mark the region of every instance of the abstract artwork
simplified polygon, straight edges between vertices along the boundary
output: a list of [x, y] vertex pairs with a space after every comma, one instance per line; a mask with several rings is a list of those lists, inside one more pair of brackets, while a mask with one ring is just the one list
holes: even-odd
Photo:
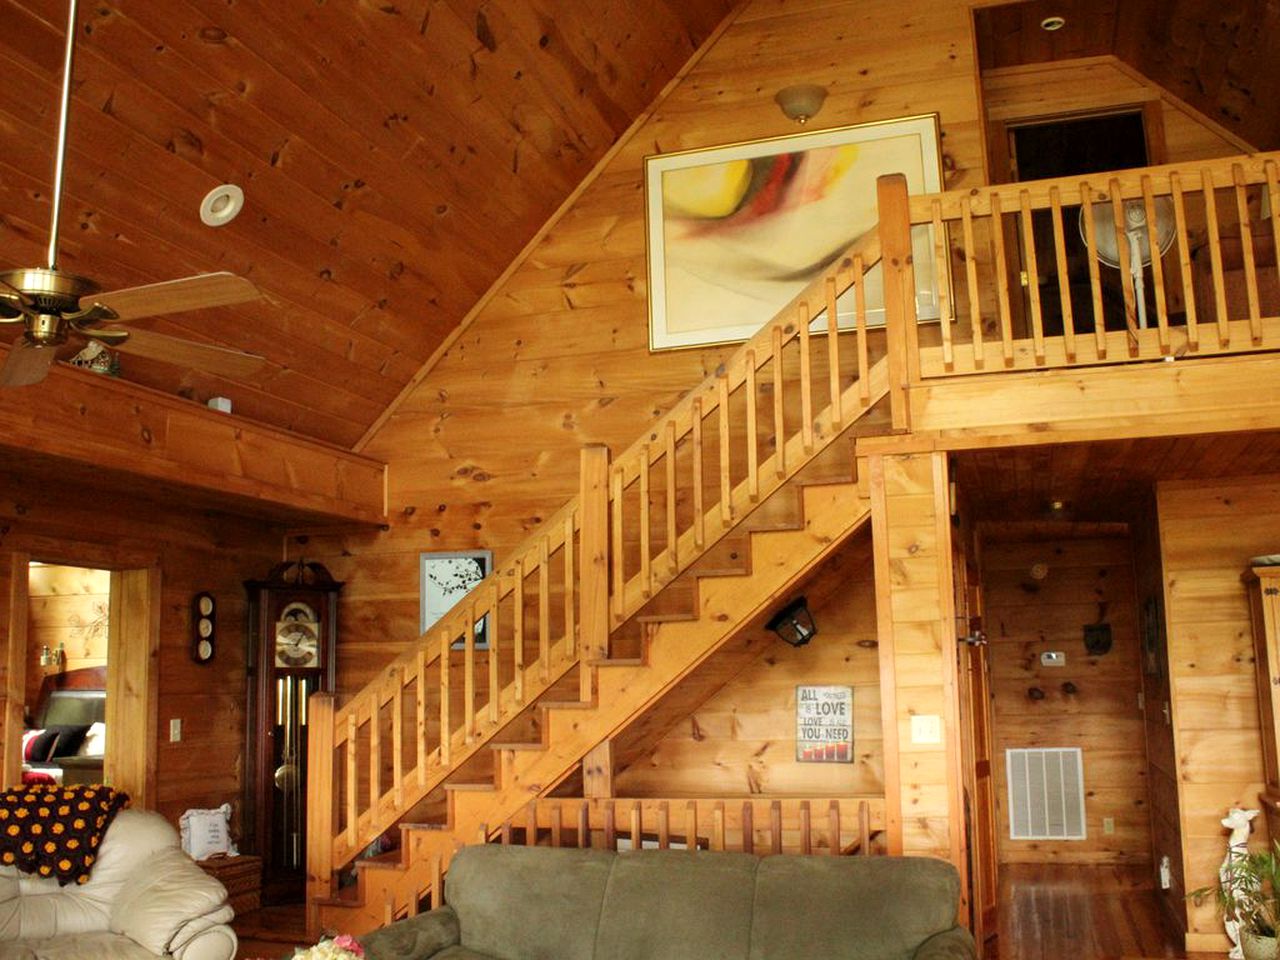
[[[942, 190], [937, 114], [646, 157], [646, 213], [648, 237], [650, 349], [658, 350], [748, 339], [801, 289], [877, 223], [876, 179], [883, 174], [904, 173], [912, 195]], [[948, 279], [934, 277], [931, 226], [913, 229], [918, 316], [923, 320], [939, 316], [934, 284]], [[867, 277], [868, 324], [883, 323], [882, 273], [878, 266]], [[837, 309], [841, 326], [853, 326], [852, 304], [841, 301]]]

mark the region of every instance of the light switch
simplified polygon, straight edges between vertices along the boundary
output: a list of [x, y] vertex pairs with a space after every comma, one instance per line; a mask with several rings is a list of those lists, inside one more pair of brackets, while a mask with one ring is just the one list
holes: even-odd
[[939, 715], [912, 715], [911, 720], [911, 737], [913, 744], [940, 744], [942, 740], [942, 721]]
[[182, 740], [182, 722], [181, 718], [171, 718], [169, 726], [169, 742], [179, 742]]

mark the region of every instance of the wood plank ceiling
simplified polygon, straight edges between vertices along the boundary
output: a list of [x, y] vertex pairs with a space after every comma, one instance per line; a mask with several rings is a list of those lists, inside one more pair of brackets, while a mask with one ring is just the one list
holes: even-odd
[[[225, 394], [250, 418], [345, 446], [355, 443], [524, 245], [728, 12], [732, 0], [599, 0], [591, 5], [547, 0], [350, 0], [101, 0], [81, 6], [60, 266], [114, 288], [220, 269], [249, 276], [267, 295], [258, 303], [138, 322], [160, 332], [261, 353], [267, 368], [241, 383], [130, 356], [122, 357], [123, 378], [198, 401]], [[64, 0], [0, 0], [0, 266], [43, 266], [65, 19]], [[246, 211], [218, 230], [201, 225], [196, 211], [204, 193], [223, 181], [239, 183], [247, 195]]]
[[[1280, 55], [1280, 0], [1117, 0], [1031, 0], [975, 10], [975, 24], [981, 68], [986, 69], [1111, 53], [1260, 150], [1280, 149], [1280, 71], [1274, 67]], [[1053, 14], [1065, 18], [1065, 26], [1052, 34], [1039, 28], [1042, 20]]]
[[1277, 473], [1280, 469], [1280, 433], [1264, 432], [1153, 438], [1116, 441], [1046, 445], [976, 451], [956, 454], [955, 479], [974, 520], [986, 523], [1131, 523], [1139, 514], [1156, 480], [1206, 480]]

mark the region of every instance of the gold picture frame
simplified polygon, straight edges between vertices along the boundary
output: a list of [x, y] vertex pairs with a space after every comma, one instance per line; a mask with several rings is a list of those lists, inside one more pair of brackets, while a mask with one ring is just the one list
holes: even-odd
[[[748, 339], [831, 261], [878, 222], [876, 179], [883, 174], [904, 173], [912, 194], [942, 191], [942, 163], [937, 113], [647, 157], [645, 163], [650, 349], [654, 351], [732, 342]], [[925, 321], [939, 316], [937, 289], [950, 278], [935, 278], [931, 226], [913, 229], [918, 318]], [[866, 290], [869, 325], [883, 323], [881, 268], [877, 266], [867, 276]], [[838, 304], [840, 326], [853, 326], [852, 305]]]

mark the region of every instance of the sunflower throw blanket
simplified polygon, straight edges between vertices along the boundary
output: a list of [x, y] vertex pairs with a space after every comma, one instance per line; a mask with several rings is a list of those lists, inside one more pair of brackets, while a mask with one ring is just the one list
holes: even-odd
[[81, 784], [68, 786], [18, 786], [0, 794], [0, 865], [15, 866], [23, 872], [57, 878], [59, 885], [87, 882], [103, 836], [117, 812], [129, 803], [128, 795], [102, 785]]

